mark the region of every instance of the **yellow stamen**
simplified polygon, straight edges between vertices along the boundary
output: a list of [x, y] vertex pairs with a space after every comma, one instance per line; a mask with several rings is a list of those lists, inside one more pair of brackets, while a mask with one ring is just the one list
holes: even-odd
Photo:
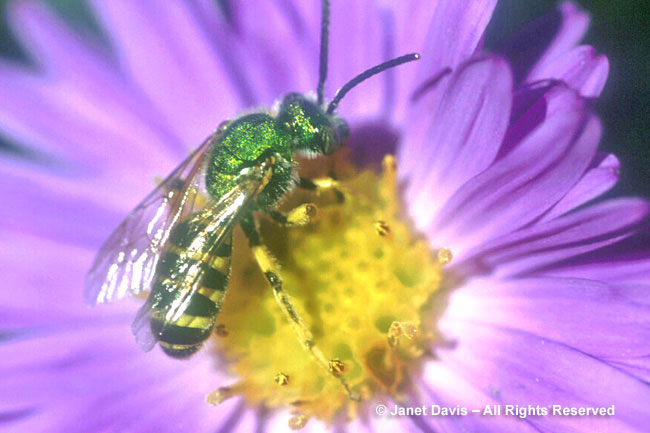
[[222, 403], [226, 400], [241, 392], [241, 384], [239, 383], [232, 386], [219, 388], [206, 396], [206, 402], [213, 405], [218, 405]]
[[[451, 252], [432, 252], [428, 241], [414, 233], [399, 199], [394, 157], [384, 159], [382, 173], [359, 171], [346, 161], [335, 164], [337, 173], [323, 173], [311, 168], [326, 166], [321, 162], [303, 164], [301, 175], [321, 180], [318, 185], [320, 193], [296, 189], [281, 206], [283, 213], [312, 201], [318, 209], [319, 218], [302, 227], [281, 227], [269, 218], [260, 217], [260, 229], [268, 255], [258, 246], [252, 252], [239, 228], [235, 232], [231, 279], [219, 319], [228, 328], [228, 338], [214, 338], [217, 353], [226, 363], [228, 370], [242, 379], [238, 390], [251, 405], [265, 405], [272, 408], [300, 408], [289, 422], [293, 429], [302, 428], [312, 416], [329, 422], [340, 416], [356, 416], [367, 402], [381, 395], [399, 398], [408, 390], [411, 375], [416, 373], [435, 330], [426, 329], [423, 317], [430, 314], [429, 300], [441, 281], [441, 266], [451, 260]], [[300, 342], [253, 257], [253, 253], [265, 264], [279, 272], [288, 295], [313, 338], [313, 343], [329, 368], [329, 373]], [[342, 380], [352, 389], [351, 394], [341, 385]], [[335, 174], [336, 181], [324, 178], [326, 174]], [[270, 262], [267, 257], [276, 257], [278, 263]], [[223, 399], [223, 391], [215, 396]], [[323, 193], [327, 189], [335, 193]]]
[[302, 414], [294, 416], [290, 419], [288, 423], [290, 428], [293, 430], [299, 430], [305, 427], [309, 419], [308, 417]]
[[395, 347], [399, 345], [400, 337], [404, 336], [405, 337], [410, 340], [416, 337], [418, 333], [416, 326], [410, 323], [406, 323], [394, 321], [391, 325], [388, 332], [388, 341], [391, 347]]
[[283, 386], [289, 385], [289, 381], [290, 377], [284, 373], [280, 372], [278, 373], [277, 373], [274, 379], [277, 384]]
[[387, 237], [390, 233], [390, 227], [385, 221], [381, 220], [375, 223], [375, 228], [377, 232], [380, 236]]
[[215, 334], [220, 337], [226, 337], [230, 334], [229, 333], [224, 324], [218, 324], [215, 328]]
[[449, 249], [445, 248], [443, 248], [438, 251], [438, 260], [441, 265], [443, 265], [447, 264], [451, 261], [453, 257], [452, 253]]
[[336, 358], [329, 361], [329, 370], [336, 375], [339, 376], [343, 374], [345, 370], [345, 365], [340, 359]]

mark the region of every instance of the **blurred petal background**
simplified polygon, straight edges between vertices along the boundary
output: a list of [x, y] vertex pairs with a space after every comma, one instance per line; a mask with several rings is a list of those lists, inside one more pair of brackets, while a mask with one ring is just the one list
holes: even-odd
[[[595, 47], [609, 58], [610, 70], [605, 88], [596, 105], [596, 112], [603, 121], [604, 128], [600, 146], [601, 151], [614, 153], [620, 161], [621, 171], [618, 183], [608, 196], [632, 194], [650, 197], [650, 133], [650, 79], [650, 57], [648, 53], [650, 46], [650, 3], [637, 0], [577, 0], [578, 4], [589, 13], [591, 19], [584, 43]], [[554, 0], [500, 0], [487, 30], [486, 49], [496, 45], [528, 22], [550, 10], [559, 2]], [[88, 33], [97, 33], [96, 21], [83, 2], [76, 0], [45, 0], [57, 9], [76, 27]], [[23, 60], [25, 56], [10, 31], [6, 16], [6, 0], [1, 0], [0, 5], [0, 55]], [[5, 150], [20, 151], [20, 146], [0, 137], [0, 147]]]
[[[626, 7], [626, 3], [585, 2], [581, 5], [593, 14], [592, 28], [586, 42], [594, 45], [602, 52], [606, 53], [610, 58], [611, 70], [609, 82], [606, 88], [604, 97], [598, 102], [597, 111], [603, 119], [605, 134], [602, 144], [601, 150], [611, 151], [617, 154], [621, 160], [623, 178], [616, 190], [612, 194], [619, 195], [623, 193], [641, 194], [648, 195], [647, 183], [648, 149], [646, 137], [648, 133], [646, 122], [648, 109], [643, 97], [647, 98], [646, 83], [647, 62], [644, 43], [641, 37], [647, 37], [643, 21], [645, 14], [639, 10], [638, 1]], [[123, 59], [127, 65], [135, 64], [134, 69], [143, 73], [134, 77], [150, 99], [160, 103], [158, 108], [174, 120], [154, 131], [139, 131], [138, 134], [148, 134], [146, 145], [154, 146], [158, 143], [175, 143], [170, 137], [180, 138], [182, 142], [199, 142], [204, 132], [193, 129], [191, 125], [184, 123], [183, 119], [191, 118], [198, 121], [208, 121], [201, 118], [201, 111], [183, 116], [172, 116], [176, 107], [163, 103], [171, 99], [155, 92], [161, 90], [147, 84], [147, 68], [154, 68], [158, 65], [149, 65], [141, 59], [146, 58], [146, 52], [137, 52], [137, 47], [133, 50], [123, 50], [133, 56]], [[552, 2], [501, 1], [488, 30], [489, 36], [485, 47], [496, 46], [509, 35], [513, 34], [525, 22], [552, 7]], [[112, 90], [109, 73], [104, 76], [101, 72], [102, 66], [101, 59], [87, 59], [88, 63], [70, 65], [52, 64], [56, 72], [71, 74], [84, 88], [106, 93], [106, 103], [110, 105], [110, 96], [118, 96], [108, 93]], [[77, 1], [54, 1], [49, 2], [83, 32], [95, 34], [101, 41], [102, 35], [97, 32], [93, 18]], [[138, 147], [138, 152], [127, 153], [123, 156], [130, 161], [123, 167], [119, 164], [112, 168], [111, 172], [103, 175], [115, 175], [115, 181], [122, 182], [122, 185], [129, 185], [129, 167], [136, 162], [142, 167], [147, 169], [161, 165], [170, 166], [170, 160], [163, 158], [151, 158]], [[115, 126], [116, 122], [128, 121], [129, 116], [115, 110], [110, 117], [96, 117], [108, 133], [123, 134], [117, 136], [121, 142], [128, 143], [130, 138], [142, 138], [142, 135], [130, 136], [128, 125]], [[503, 312], [495, 308], [493, 320], [497, 323], [501, 320], [508, 317], [508, 313], [521, 310], [517, 318], [521, 323], [533, 329], [544, 324], [544, 308], [535, 308], [539, 322], [525, 320], [527, 306], [525, 302], [521, 306], [515, 298], [512, 303], [516, 308]], [[97, 238], [97, 231], [83, 231], [88, 222], [80, 218], [74, 231], [61, 227], [59, 235], [76, 241], [81, 245], [96, 244], [102, 240]], [[29, 200], [30, 185], [17, 193], [16, 200], [8, 205], [17, 205], [39, 209], [47, 216], [48, 211], [54, 215], [57, 211], [56, 203], [35, 203]], [[60, 134], [59, 139], [69, 134], [74, 139], [75, 125], [58, 125], [54, 122], [49, 122], [47, 110], [38, 114], [34, 113], [34, 123], [42, 122], [49, 130]], [[53, 36], [28, 19], [21, 21], [23, 26], [13, 29], [23, 36], [29, 45], [31, 36], [37, 40]], [[116, 27], [112, 42], [128, 46], [128, 40], [141, 23], [136, 20]], [[596, 215], [588, 214], [583, 217], [593, 222], [597, 233], [601, 218], [624, 223], [626, 220], [603, 205], [604, 209], [594, 207]], [[205, 74], [194, 73], [192, 78], [202, 80], [197, 88], [214, 85], [207, 73], [210, 67], [208, 58], [199, 55], [194, 57], [201, 64], [191, 65], [194, 71], [199, 71], [205, 66]], [[92, 143], [80, 141], [76, 147], [80, 150], [70, 157], [81, 159], [89, 170], [93, 169], [95, 164], [101, 168], [101, 156], [86, 154], [84, 146]], [[224, 118], [235, 114], [227, 111], [236, 104], [228, 104], [235, 97], [226, 89], [222, 89], [221, 100], [224, 104], [210, 108], [212, 112], [223, 113]], [[4, 54], [19, 59], [24, 55], [6, 34], [6, 24], [2, 39]], [[467, 292], [459, 293], [458, 298], [466, 297], [464, 305], [476, 309], [485, 308], [481, 305], [476, 305], [476, 299], [481, 300], [480, 293], [474, 293], [470, 286]], [[477, 347], [489, 340], [494, 347], [502, 343], [499, 336], [482, 334], [480, 329], [473, 333]], [[65, 44], [65, 35], [54, 35], [58, 43], [51, 45], [58, 50], [53, 59], [65, 59], [66, 51], [72, 47]], [[61, 265], [57, 260], [59, 253], [46, 256], [46, 251], [39, 251], [43, 256], [36, 256], [52, 267], [46, 270], [54, 274]], [[432, 371], [431, 376], [449, 378], [449, 388], [444, 390], [452, 395], [456, 392], [456, 388], [462, 380], [454, 381], [449, 371]], [[24, 76], [2, 89], [9, 94], [13, 91], [15, 95], [20, 95], [22, 80], [29, 80], [29, 76]], [[83, 347], [87, 342], [83, 336], [79, 336], [70, 331], [67, 342], [72, 347]], [[539, 55], [534, 46], [511, 46], [512, 50], [523, 55]], [[254, 90], [268, 103], [278, 94], [272, 90], [272, 82], [270, 88]], [[102, 19], [106, 21], [119, 14], [119, 6], [114, 9], [108, 6], [101, 9]], [[179, 79], [176, 84], [184, 89], [180, 98], [192, 96], [193, 84]], [[599, 293], [601, 286], [578, 287], [566, 286], [567, 291], [573, 290], [577, 293], [583, 290], [587, 293]], [[22, 387], [21, 389], [37, 395], [41, 384], [37, 376], [29, 383], [33, 388]], [[611, 309], [615, 307], [614, 302], [602, 313], [603, 317], [608, 312], [617, 317], [628, 317], [627, 311], [623, 310], [612, 313]], [[6, 142], [2, 145], [10, 152], [22, 153], [19, 143]], [[517, 349], [523, 353], [533, 349], [534, 341], [522, 338], [525, 344]], [[547, 280], [531, 281], [526, 282], [531, 288], [542, 287], [549, 284]], [[473, 312], [471, 308], [461, 311], [452, 311], [456, 316], [462, 318], [472, 316]], [[83, 83], [89, 76], [102, 81], [98, 89], [93, 89], [95, 83]], [[462, 360], [451, 360], [452, 364], [471, 370], [475, 369], [474, 365], [463, 365]], [[30, 113], [29, 94], [24, 93], [24, 113]], [[110, 417], [113, 411], [118, 412], [118, 409], [106, 405], [103, 417]], [[71, 203], [75, 200], [76, 189], [72, 189], [64, 198]], [[491, 358], [497, 365], [507, 361], [499, 359], [500, 352], [495, 351]], [[580, 21], [573, 21], [574, 27], [566, 31], [581, 33]], [[634, 207], [624, 207], [621, 213], [625, 216], [634, 215]], [[624, 401], [640, 402], [631, 395], [622, 395], [617, 396]], [[56, 101], [57, 90], [65, 93], [65, 89], [47, 88], [53, 92], [51, 100]], [[588, 275], [594, 275], [597, 269], [589, 269], [589, 264], [585, 264], [584, 272]], [[65, 254], [73, 256], [78, 253], [73, 247], [69, 250], [61, 251], [61, 255]], [[642, 301], [648, 298], [642, 291], [632, 293]], [[544, 365], [556, 359], [552, 353], [549, 358], [538, 360]], [[466, 353], [467, 359], [477, 359], [484, 354]], [[516, 272], [517, 266], [522, 264], [515, 261], [513, 269], [505, 269], [506, 274]], [[506, 285], [499, 288], [504, 294], [509, 294], [511, 288]], [[277, 66], [279, 70], [274, 70], [278, 77], [282, 77], [282, 65], [270, 65]], [[582, 90], [587, 97], [593, 89], [586, 85]], [[607, 171], [611, 166], [606, 158], [601, 164]], [[84, 269], [73, 269], [76, 277], [84, 273]], [[88, 375], [89, 381], [82, 385], [92, 387], [92, 375]], [[487, 256], [496, 261], [503, 259], [497, 252], [493, 257]], [[562, 276], [562, 269], [554, 269], [554, 276]], [[69, 286], [77, 284], [77, 280], [61, 282]], [[626, 328], [615, 335], [631, 335]], [[103, 219], [92, 221], [95, 225], [106, 224]], [[589, 350], [597, 350], [600, 342], [596, 341]], [[74, 321], [59, 324], [74, 328]], [[110, 195], [102, 196], [102, 200], [118, 199]], [[173, 56], [172, 49], [158, 54]], [[70, 394], [74, 395], [83, 390], [79, 389], [70, 389]], [[106, 221], [114, 220], [116, 215], [106, 215]], [[619, 44], [613, 47], [606, 45], [612, 40]], [[42, 56], [47, 60], [48, 53], [35, 51]], [[580, 314], [573, 318], [577, 323], [581, 323]], [[540, 233], [528, 233], [532, 240]], [[103, 421], [99, 417], [95, 422], [101, 427]], [[588, 386], [591, 382], [583, 378], [583, 385]], [[110, 358], [111, 348], [107, 347], [105, 352]], [[594, 368], [594, 378], [600, 374], [598, 369]], [[125, 145], [121, 152], [129, 152], [129, 147]], [[82, 108], [92, 111], [92, 107], [87, 104]], [[56, 192], [58, 185], [51, 184], [52, 190]], [[133, 364], [128, 364], [134, 369], [143, 367]], [[180, 148], [168, 149], [178, 154]], [[607, 321], [603, 321], [603, 327], [610, 328]], [[192, 46], [199, 51], [207, 47]], [[67, 291], [66, 296], [74, 296], [74, 292]], [[46, 296], [42, 296], [40, 302], [47, 302]], [[14, 257], [16, 263], [20, 264], [20, 257]], [[44, 323], [49, 319], [44, 316], [40, 318]], [[520, 71], [514, 69], [515, 79]], [[585, 344], [590, 345], [592, 341], [587, 338]], [[510, 242], [515, 242], [519, 239], [505, 239]], [[613, 13], [608, 9], [610, 6], [616, 9]], [[612, 32], [618, 39], [610, 39]], [[607, 275], [603, 275], [602, 280], [607, 282]], [[489, 299], [484, 299], [484, 304], [489, 305]], [[601, 89], [595, 83], [596, 93]], [[500, 245], [491, 245], [496, 251]], [[477, 377], [483, 371], [475, 370]], [[526, 251], [517, 252], [525, 257]], [[168, 86], [167, 89], [174, 89], [178, 86]], [[21, 282], [15, 282], [14, 286], [19, 287]], [[521, 291], [521, 286], [516, 289], [525, 294], [526, 290]], [[522, 357], [517, 356], [513, 358], [521, 361]], [[11, 361], [20, 362], [19, 356], [15, 361], [9, 357]], [[612, 29], [619, 29], [620, 33], [615, 33]], [[581, 305], [586, 304], [580, 296]], [[524, 367], [514, 363], [515, 368]], [[589, 58], [590, 52], [586, 52], [585, 57]], [[569, 330], [573, 322], [568, 321]], [[56, 357], [57, 353], [51, 353], [51, 357]], [[18, 227], [23, 221], [16, 221]], [[547, 232], [541, 235], [551, 237]], [[364, 95], [374, 95], [371, 91]], [[551, 290], [549, 297], [555, 295]], [[5, 185], [8, 192], [12, 189]], [[84, 102], [75, 100], [75, 104]], [[39, 154], [30, 156], [39, 158]], [[98, 2], [105, 6], [110, 3], [104, 3]], [[59, 71], [56, 66], [63, 66]], [[337, 82], [341, 82], [341, 77], [338, 77]], [[119, 85], [114, 89], [119, 92]], [[179, 42], [171, 38], [171, 42]], [[43, 209], [43, 205], [51, 207]], [[575, 392], [580, 395], [580, 389]], [[12, 256], [10, 251], [5, 253]], [[566, 292], [562, 290], [556, 294]], [[57, 296], [56, 292], [50, 295]], [[524, 265], [530, 267], [530, 263]], [[13, 319], [19, 321], [19, 317]], [[187, 382], [193, 379], [187, 378]], [[137, 100], [132, 103], [138, 104]], [[200, 62], [206, 60], [205, 64]], [[539, 266], [537, 262], [533, 264]], [[574, 275], [569, 271], [569, 275]]]

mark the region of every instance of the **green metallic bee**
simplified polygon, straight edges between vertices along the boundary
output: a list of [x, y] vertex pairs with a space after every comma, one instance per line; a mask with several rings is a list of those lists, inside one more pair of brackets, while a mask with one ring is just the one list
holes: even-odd
[[283, 98], [275, 116], [260, 112], [245, 115], [224, 123], [150, 194], [118, 227], [102, 247], [87, 277], [85, 295], [90, 303], [106, 303], [131, 295], [150, 292], [133, 324], [133, 331], [140, 346], [148, 352], [157, 342], [169, 356], [185, 359], [195, 353], [212, 333], [228, 286], [233, 228], [239, 223], [249, 240], [254, 256], [272, 288], [276, 298], [304, 346], [321, 365], [337, 376], [340, 368], [318, 350], [309, 331], [297, 314], [282, 286], [282, 280], [274, 261], [262, 243], [253, 212], [264, 212], [282, 224], [298, 224], [309, 220], [313, 207], [307, 204], [283, 216], [274, 207], [294, 186], [315, 187], [309, 180], [297, 178], [295, 157], [300, 154], [328, 155], [340, 148], [348, 135], [348, 126], [334, 112], [344, 95], [362, 81], [384, 70], [419, 58], [418, 54], [409, 54], [378, 65], [364, 72], [343, 86], [327, 106], [324, 101], [323, 89], [327, 74], [329, 1], [322, 0], [321, 51], [317, 100], [293, 92]]

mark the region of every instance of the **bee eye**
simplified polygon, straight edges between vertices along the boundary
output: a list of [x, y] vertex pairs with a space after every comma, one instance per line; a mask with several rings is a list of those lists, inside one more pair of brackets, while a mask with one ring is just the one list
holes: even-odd
[[350, 133], [350, 131], [349, 127], [346, 122], [342, 122], [337, 125], [337, 132], [340, 139], [343, 140], [349, 137]]
[[322, 150], [323, 154], [327, 155], [332, 153], [337, 150], [338, 146], [338, 142], [329, 129], [324, 129], [321, 135]]

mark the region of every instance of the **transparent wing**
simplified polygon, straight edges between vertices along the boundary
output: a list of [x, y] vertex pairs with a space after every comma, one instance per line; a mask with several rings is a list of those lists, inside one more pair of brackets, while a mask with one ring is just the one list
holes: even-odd
[[217, 201], [207, 206], [199, 212], [189, 217], [191, 225], [202, 228], [194, 233], [190, 245], [183, 253], [195, 259], [196, 265], [189, 267], [177, 275], [178, 283], [177, 292], [173, 302], [163, 305], [156, 305], [150, 296], [140, 309], [132, 325], [132, 330], [138, 343], [143, 350], [148, 351], [154, 347], [156, 339], [151, 330], [151, 315], [154, 310], [157, 314], [157, 318], [163, 322], [163, 326], [176, 322], [184, 313], [192, 297], [202, 286], [204, 275], [201, 264], [207, 262], [212, 253], [226, 242], [230, 242], [232, 235], [232, 229], [239, 219], [240, 215], [248, 209], [251, 202], [266, 184], [270, 176], [270, 167], [266, 162], [261, 165], [243, 170], [236, 180], [234, 187]]
[[210, 137], [183, 162], [153, 191], [137, 206], [115, 230], [101, 248], [86, 278], [84, 293], [85, 298], [90, 304], [111, 302], [149, 289], [160, 251], [167, 239], [172, 228], [183, 216], [195, 211], [201, 201], [199, 198], [202, 188], [204, 162], [207, 151], [220, 137], [219, 131]]

